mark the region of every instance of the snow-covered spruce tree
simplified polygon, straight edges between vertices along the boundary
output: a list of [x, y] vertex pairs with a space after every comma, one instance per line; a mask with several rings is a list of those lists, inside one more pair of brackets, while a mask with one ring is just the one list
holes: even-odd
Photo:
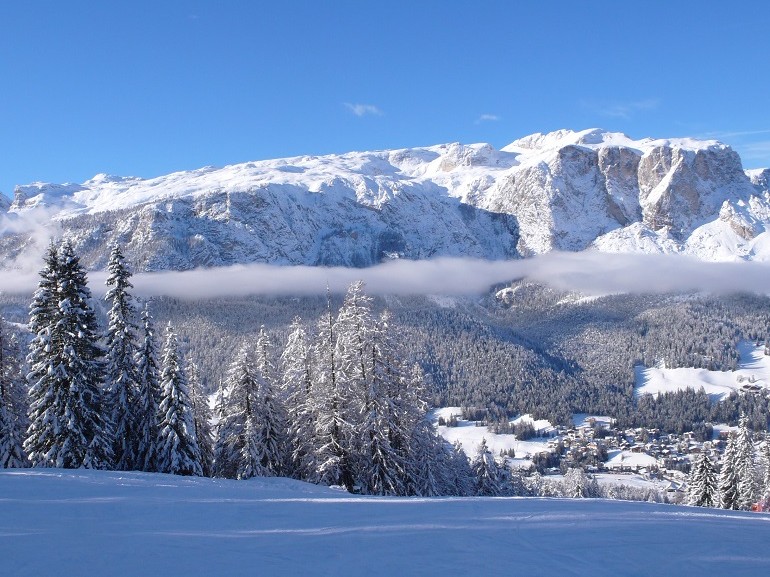
[[598, 489], [595, 480], [589, 479], [582, 468], [570, 468], [565, 474], [563, 483], [565, 496], [571, 498], [586, 498], [596, 496]]
[[293, 320], [286, 345], [280, 359], [281, 390], [287, 413], [287, 428], [288, 474], [295, 478], [313, 482], [317, 482], [317, 465], [315, 459], [316, 442], [315, 429], [316, 417], [312, 400], [313, 376], [312, 378], [310, 350], [306, 333], [302, 325], [301, 319], [297, 317]]
[[110, 287], [104, 298], [109, 305], [108, 326], [106, 337], [105, 389], [106, 399], [115, 436], [114, 453], [116, 470], [131, 470], [143, 468], [139, 445], [142, 440], [140, 432], [142, 418], [139, 412], [142, 408], [139, 399], [139, 378], [136, 365], [137, 349], [135, 342], [136, 325], [134, 320], [135, 311], [129, 291], [133, 286], [130, 281], [131, 273], [127, 267], [120, 245], [115, 243], [112, 247], [107, 269], [109, 273], [105, 283]]
[[708, 507], [716, 507], [719, 503], [719, 499], [716, 470], [707, 450], [705, 448], [697, 457], [690, 473], [688, 495], [688, 504], [695, 506]]
[[189, 380], [190, 398], [192, 402], [195, 434], [200, 451], [203, 475], [209, 477], [213, 476], [213, 463], [214, 459], [213, 434], [211, 425], [212, 415], [208, 400], [204, 392], [199, 370], [196, 364], [191, 362], [189, 366]]
[[279, 395], [279, 385], [273, 357], [272, 343], [262, 325], [256, 344], [256, 362], [255, 366], [259, 384], [257, 403], [255, 409], [258, 427], [258, 441], [261, 446], [261, 466], [265, 475], [274, 476], [280, 476], [286, 471], [288, 458], [287, 453], [287, 418], [284, 406]]
[[[215, 424], [213, 430], [214, 437], [213, 452], [213, 477], [232, 478], [236, 476], [237, 459], [232, 458], [232, 447], [228, 444], [235, 438], [228, 433], [226, 424], [228, 415], [228, 395], [226, 382], [220, 381], [216, 395], [216, 399], [214, 409]], [[229, 374], [235, 369], [231, 366]]]
[[35, 294], [30, 311], [30, 326], [34, 334], [28, 359], [30, 390], [29, 425], [24, 448], [35, 466], [71, 468], [108, 468], [112, 462], [112, 437], [108, 419], [105, 419], [101, 387], [103, 379], [103, 352], [98, 343], [99, 333], [95, 314], [89, 303], [90, 297], [86, 274], [70, 244], [65, 241], [58, 252], [51, 246], [48, 251], [38, 290]]
[[486, 440], [483, 439], [478, 448], [476, 457], [472, 464], [472, 469], [475, 476], [475, 494], [479, 496], [497, 496], [501, 494], [503, 490], [500, 479], [499, 469], [493, 455], [486, 444]]
[[450, 466], [448, 470], [450, 474], [449, 483], [447, 494], [462, 496], [471, 496], [475, 494], [476, 477], [470, 462], [459, 441], [455, 441], [450, 452]]
[[23, 448], [24, 436], [27, 426], [27, 407], [26, 388], [24, 383], [22, 355], [18, 340], [4, 319], [0, 316], [0, 468], [22, 468], [28, 466], [29, 462]]
[[177, 337], [170, 322], [167, 328], [167, 336], [163, 354], [160, 383], [161, 387], [161, 400], [159, 406], [159, 417], [160, 441], [157, 466], [159, 472], [172, 474], [202, 476], [201, 456], [195, 435], [193, 412], [186, 376], [178, 349]]
[[762, 497], [770, 501], [770, 433], [765, 433], [765, 437], [762, 446], [760, 459], [762, 466], [761, 488], [760, 492]]
[[722, 459], [718, 480], [719, 496], [719, 506], [724, 509], [731, 509], [736, 510], [739, 508], [738, 501], [738, 480], [736, 468], [737, 462], [736, 436], [731, 432]]
[[435, 429], [428, 419], [422, 419], [416, 425], [412, 434], [412, 444], [407, 465], [406, 488], [407, 494], [416, 496], [427, 497], [456, 494], [456, 488], [452, 472], [453, 460], [444, 440], [436, 433]]
[[363, 293], [363, 282], [359, 281], [350, 285], [337, 317], [334, 330], [336, 336], [334, 356], [338, 367], [336, 378], [337, 389], [343, 402], [342, 407], [342, 420], [346, 427], [341, 436], [343, 443], [343, 454], [341, 458], [341, 467], [346, 477], [343, 482], [349, 490], [360, 485], [359, 473], [369, 466], [369, 451], [361, 445], [365, 440], [362, 431], [369, 398], [373, 375], [372, 351], [375, 328], [375, 323], [371, 313], [372, 299]]
[[751, 433], [748, 427], [748, 418], [744, 415], [742, 415], [739, 422], [738, 434], [736, 440], [736, 458], [735, 465], [737, 480], [737, 503], [738, 509], [745, 510], [749, 510], [755, 501], [755, 473], [754, 450]]
[[366, 352], [372, 356], [367, 369], [369, 375], [363, 384], [367, 387], [363, 393], [360, 422], [355, 435], [360, 443], [357, 477], [363, 491], [370, 494], [385, 495], [406, 495], [409, 440], [413, 427], [412, 421], [407, 421], [401, 413], [402, 403], [400, 396], [406, 388], [404, 376], [392, 342], [388, 334], [387, 320], [369, 329], [370, 349]]
[[160, 443], [159, 410], [161, 395], [160, 382], [154, 324], [149, 308], [149, 302], [146, 302], [142, 311], [141, 319], [142, 329], [142, 342], [140, 348], [136, 352], [135, 362], [137, 373], [137, 395], [136, 399], [138, 420], [136, 432], [137, 440], [136, 467], [141, 470], [150, 472], [157, 471], [157, 457]]
[[352, 491], [354, 483], [352, 470], [350, 466], [350, 447], [352, 432], [350, 424], [346, 419], [346, 399], [339, 377], [339, 365], [336, 356], [336, 327], [331, 308], [331, 299], [327, 294], [327, 310], [318, 322], [318, 330], [312, 352], [313, 366], [312, 370], [315, 378], [311, 401], [317, 418], [315, 436], [317, 440], [315, 459], [317, 466], [318, 483], [330, 485], [344, 485]]
[[[247, 472], [252, 476], [263, 472], [258, 468], [261, 457], [256, 439], [256, 417], [253, 413], [257, 400], [259, 384], [253, 361], [248, 351], [248, 347], [243, 345], [229, 370], [225, 382], [220, 385], [216, 409], [217, 416], [216, 435], [214, 450], [214, 475], [218, 477], [231, 478], [242, 476]], [[252, 413], [252, 425], [248, 433], [252, 435], [248, 441], [253, 446], [247, 447], [247, 440], [246, 422], [248, 418], [247, 411]]]

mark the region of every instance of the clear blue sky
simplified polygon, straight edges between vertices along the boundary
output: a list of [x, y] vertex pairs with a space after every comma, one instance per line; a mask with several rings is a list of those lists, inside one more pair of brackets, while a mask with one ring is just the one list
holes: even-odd
[[9, 0], [0, 4], [0, 190], [10, 197], [15, 185], [34, 181], [81, 182], [100, 172], [148, 177], [179, 170], [285, 156], [416, 146], [448, 142], [489, 142], [498, 147], [527, 134], [562, 128], [600, 127], [625, 132], [633, 138], [687, 136], [718, 137], [740, 151], [746, 168], [770, 165], [770, 3], [762, 1], [648, 0], [644, 2], [604, 1], [367, 1], [182, 1], [78, 2]]

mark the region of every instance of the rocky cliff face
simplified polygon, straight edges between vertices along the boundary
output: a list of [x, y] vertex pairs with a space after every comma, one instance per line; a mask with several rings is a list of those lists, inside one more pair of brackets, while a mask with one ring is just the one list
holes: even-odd
[[179, 173], [148, 180], [100, 175], [80, 185], [35, 184], [18, 187], [7, 217], [15, 222], [0, 239], [0, 254], [8, 268], [36, 247], [23, 223], [41, 223], [40, 213], [57, 225], [56, 232], [72, 239], [88, 264], [99, 269], [105, 264], [107, 242], [120, 241], [137, 270], [181, 269], [250, 262], [289, 264], [367, 266], [392, 258], [418, 259], [439, 256], [465, 256], [489, 259], [513, 258], [557, 250], [581, 250], [591, 247], [609, 251], [680, 252], [710, 260], [770, 258], [770, 243], [764, 242], [770, 222], [770, 171], [743, 171], [738, 155], [727, 146], [716, 141], [631, 139], [623, 135], [599, 130], [564, 131], [521, 138], [499, 151], [487, 144], [473, 145], [450, 144], [424, 148], [266, 161]]

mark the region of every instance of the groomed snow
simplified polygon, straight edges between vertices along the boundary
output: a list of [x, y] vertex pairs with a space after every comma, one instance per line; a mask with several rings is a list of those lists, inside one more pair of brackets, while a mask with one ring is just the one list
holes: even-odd
[[492, 571], [526, 575], [590, 575], [594, 577], [652, 575], [753, 577], [770, 574], [770, 515], [620, 501], [513, 498], [464, 498], [444, 499], [367, 498], [284, 479], [237, 481], [185, 478], [156, 474], [40, 469], [0, 472], [0, 565], [3, 575], [18, 577], [56, 577], [81, 575], [195, 577], [247, 575], [276, 576], [312, 575], [319, 576], [364, 575], [368, 577], [473, 575]]
[[678, 391], [689, 388], [697, 390], [702, 387], [706, 393], [722, 400], [732, 392], [747, 387], [758, 387], [762, 389], [770, 389], [770, 358], [763, 353], [764, 347], [749, 341], [742, 341], [737, 346], [740, 357], [739, 366], [736, 371], [716, 371], [692, 368], [636, 367], [636, 391], [638, 395], [648, 394], [657, 395], [661, 393]]

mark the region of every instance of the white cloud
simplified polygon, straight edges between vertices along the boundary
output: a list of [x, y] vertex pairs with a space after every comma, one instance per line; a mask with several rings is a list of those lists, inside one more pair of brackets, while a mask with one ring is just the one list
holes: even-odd
[[[24, 273], [32, 273], [38, 269], [42, 260], [42, 255], [51, 239], [60, 237], [62, 232], [58, 222], [52, 218], [56, 213], [57, 209], [40, 206], [18, 213], [12, 212], [0, 215], [0, 238], [6, 234], [25, 235], [25, 247], [13, 258], [4, 264]], [[16, 274], [4, 272], [1, 273], [4, 278]]]
[[642, 100], [626, 102], [606, 102], [582, 101], [581, 104], [585, 107], [591, 109], [595, 112], [602, 115], [614, 118], [629, 119], [639, 112], [657, 109], [660, 104], [660, 100], [656, 98], [652, 98]]
[[[464, 295], [481, 294], [494, 284], [524, 278], [560, 289], [596, 295], [618, 293], [661, 293], [695, 291], [723, 294], [742, 291], [766, 294], [770, 285], [770, 264], [750, 262], [728, 263], [708, 263], [681, 256], [661, 255], [613, 254], [586, 251], [581, 253], [555, 252], [532, 258], [508, 261], [491, 261], [457, 258], [442, 258], [425, 261], [399, 260], [364, 269], [335, 267], [285, 266], [257, 264], [187, 271], [136, 274], [133, 279], [136, 293], [143, 296], [167, 295], [189, 299], [266, 294], [313, 295], [324, 294], [327, 284], [333, 292], [343, 292], [352, 281], [363, 280], [370, 294], [431, 294]], [[0, 291], [19, 294], [32, 294], [38, 279], [36, 274], [4, 274], [0, 278]], [[90, 273], [90, 286], [96, 296], [104, 293], [105, 272]]]
[[483, 122], [496, 122], [502, 119], [500, 116], [493, 114], [481, 114], [474, 123], [479, 124]]
[[367, 115], [383, 115], [383, 112], [376, 106], [371, 104], [351, 103], [344, 103], [346, 107], [355, 115], [359, 117]]

